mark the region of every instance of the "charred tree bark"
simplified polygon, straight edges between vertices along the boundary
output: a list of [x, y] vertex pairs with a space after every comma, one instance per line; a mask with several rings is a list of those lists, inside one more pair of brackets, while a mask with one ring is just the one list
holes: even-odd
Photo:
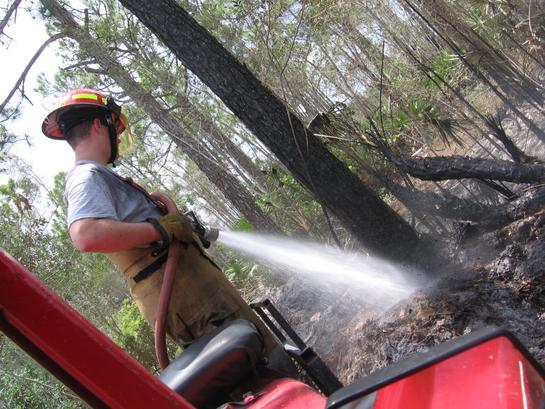
[[404, 220], [383, 202], [321, 144], [315, 136], [307, 132], [300, 120], [249, 71], [247, 67], [238, 61], [212, 36], [191, 17], [186, 11], [170, 0], [150, 2], [142, 0], [121, 0], [122, 4], [130, 10], [170, 48], [180, 60], [200, 78], [282, 162], [301, 184], [307, 187], [324, 206], [328, 209], [371, 251], [387, 257], [403, 259], [413, 250], [418, 241], [416, 233]]
[[440, 194], [429, 191], [422, 191], [414, 188], [406, 187], [400, 185], [388, 184], [388, 188], [409, 210], [417, 212], [423, 215], [429, 215], [454, 220], [479, 222], [486, 216], [490, 214], [492, 208], [488, 206], [477, 203], [471, 200], [463, 199], [445, 192], [441, 192]]
[[145, 110], [152, 120], [159, 125], [186, 154], [237, 209], [240, 213], [246, 217], [257, 230], [265, 231], [280, 232], [280, 230], [270, 218], [261, 211], [250, 194], [235, 177], [219, 166], [205, 146], [184, 133], [182, 125], [178, 121], [162, 108], [155, 98], [130, 76], [128, 72], [116, 61], [111, 57], [109, 52], [105, 49], [77, 24], [69, 12], [64, 9], [54, 0], [43, 0], [42, 3], [58, 21], [62, 23], [68, 35], [77, 41], [82, 49], [96, 60], [108, 74], [112, 78], [121, 86], [132, 100]]
[[545, 178], [545, 166], [536, 164], [527, 164], [517, 163], [501, 160], [492, 160], [477, 158], [455, 156], [445, 157], [428, 157], [424, 158], [420, 157], [402, 157], [398, 156], [391, 158], [401, 169], [410, 175], [423, 180], [441, 181], [442, 180], [471, 178], [495, 180], [518, 183], [529, 183], [542, 182]]
[[529, 194], [527, 194], [522, 197], [503, 206], [495, 208], [480, 221], [479, 226], [483, 231], [489, 231], [500, 227], [516, 220], [518, 220], [528, 215], [542, 210], [545, 202], [545, 187], [541, 186], [538, 187]]

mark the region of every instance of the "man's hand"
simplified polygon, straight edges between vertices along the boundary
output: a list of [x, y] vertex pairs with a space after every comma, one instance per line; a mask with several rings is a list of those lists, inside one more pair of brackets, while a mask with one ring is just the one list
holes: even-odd
[[192, 234], [193, 230], [191, 221], [188, 217], [181, 213], [177, 212], [154, 218], [148, 219], [148, 222], [150, 222], [160, 234], [165, 245], [175, 240], [188, 243], [192, 241]]

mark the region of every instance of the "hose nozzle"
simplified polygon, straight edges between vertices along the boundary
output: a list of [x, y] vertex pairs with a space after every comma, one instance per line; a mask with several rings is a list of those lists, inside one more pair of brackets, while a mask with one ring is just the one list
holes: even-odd
[[192, 224], [193, 230], [199, 237], [204, 247], [205, 248], [209, 248], [211, 243], [217, 240], [219, 236], [219, 230], [216, 228], [205, 226], [202, 224], [193, 211], [191, 211], [185, 214], [192, 219]]
[[214, 242], [218, 240], [219, 234], [219, 229], [213, 227], [205, 226], [204, 227], [204, 232], [203, 237], [206, 241], [210, 242]]

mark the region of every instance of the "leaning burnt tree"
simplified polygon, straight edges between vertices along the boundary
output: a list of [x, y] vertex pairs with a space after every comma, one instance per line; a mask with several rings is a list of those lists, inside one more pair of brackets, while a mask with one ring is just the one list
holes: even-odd
[[339, 160], [327, 150], [324, 146], [278, 98], [255, 77], [245, 65], [241, 63], [174, 1], [166, 0], [150, 2], [142, 0], [121, 0], [122, 4], [138, 17], [146, 26], [160, 38], [165, 45], [223, 101], [226, 105], [278, 158], [302, 185], [311, 191], [319, 202], [336, 216], [346, 228], [360, 240], [371, 252], [394, 259], [403, 260], [414, 250], [419, 241], [415, 231]]
[[[407, 209], [422, 228], [437, 237], [444, 234], [450, 235], [460, 226], [470, 224], [474, 230], [484, 232], [513, 221], [543, 204], [545, 196], [545, 160], [526, 154], [507, 133], [499, 115], [482, 116], [490, 132], [472, 135], [479, 142], [472, 148], [469, 156], [456, 155], [438, 156], [434, 148], [419, 151], [420, 155], [408, 155], [406, 145], [397, 143], [395, 137], [378, 122], [368, 115], [366, 127], [351, 120], [341, 111], [332, 110], [315, 116], [309, 126], [316, 135], [335, 142], [336, 149], [341, 149], [340, 141], [361, 147], [377, 159], [374, 166], [362, 166], [370, 183], [387, 188]], [[415, 183], [413, 178], [433, 182], [433, 184]], [[440, 143], [450, 144], [450, 140], [445, 137]], [[461, 183], [440, 183], [446, 181], [464, 181]], [[390, 162], [394, 167], [381, 165]], [[491, 159], [499, 156], [503, 159]], [[376, 112], [382, 112], [377, 107]], [[523, 136], [528, 131], [522, 131]], [[521, 184], [530, 186], [516, 186]], [[484, 140], [488, 146], [483, 145]]]
[[[509, 159], [489, 159], [477, 157], [453, 155], [449, 156], [409, 156], [388, 145], [384, 136], [377, 126], [370, 119], [371, 128], [363, 132], [372, 143], [369, 147], [376, 150], [387, 160], [394, 164], [407, 182], [406, 174], [421, 180], [436, 182], [458, 180], [474, 180], [494, 190], [506, 202], [496, 206], [485, 205], [479, 200], [462, 199], [443, 187], [440, 194], [416, 189], [409, 180], [408, 186], [402, 186], [391, 180], [383, 180], [386, 187], [409, 209], [418, 217], [436, 216], [458, 222], [471, 222], [478, 225], [478, 229], [482, 232], [504, 225], [540, 208], [545, 201], [545, 161], [527, 154], [521, 150], [505, 131], [499, 118], [488, 118], [489, 128], [495, 131], [490, 136], [498, 140], [502, 145], [496, 144], [496, 148], [504, 151], [504, 155], [508, 155]], [[519, 189], [515, 184], [529, 184], [531, 188]]]

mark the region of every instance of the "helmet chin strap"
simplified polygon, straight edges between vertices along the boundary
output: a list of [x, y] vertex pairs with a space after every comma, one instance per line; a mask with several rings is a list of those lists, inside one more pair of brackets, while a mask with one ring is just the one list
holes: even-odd
[[107, 163], [111, 163], [114, 167], [116, 166], [115, 161], [118, 155], [117, 132], [113, 122], [109, 116], [105, 114], [104, 119], [105, 124], [108, 129], [110, 144], [110, 157]]

